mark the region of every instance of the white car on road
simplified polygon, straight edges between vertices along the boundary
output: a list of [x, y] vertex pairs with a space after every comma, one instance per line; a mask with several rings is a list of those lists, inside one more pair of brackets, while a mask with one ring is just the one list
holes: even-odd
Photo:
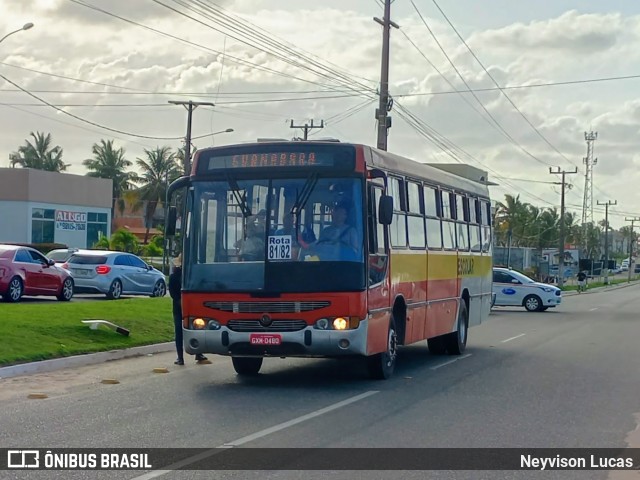
[[529, 311], [544, 311], [551, 307], [554, 307], [560, 304], [562, 299], [561, 291], [558, 287], [551, 285], [537, 282], [523, 274], [511, 269], [494, 267], [493, 270], [493, 288], [492, 290], [495, 295], [495, 306], [523, 306]]

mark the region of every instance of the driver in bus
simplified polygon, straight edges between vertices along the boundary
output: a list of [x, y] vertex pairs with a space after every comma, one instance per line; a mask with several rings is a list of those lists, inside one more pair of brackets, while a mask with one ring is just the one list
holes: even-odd
[[349, 208], [346, 203], [339, 203], [334, 208], [332, 212], [332, 224], [322, 230], [319, 237], [316, 245], [326, 244], [339, 247], [340, 251], [339, 258], [350, 257], [355, 258], [359, 251], [359, 246], [358, 235], [356, 229], [347, 223]]

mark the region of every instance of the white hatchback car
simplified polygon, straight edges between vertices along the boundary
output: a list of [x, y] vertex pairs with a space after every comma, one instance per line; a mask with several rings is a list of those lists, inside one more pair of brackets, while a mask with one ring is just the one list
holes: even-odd
[[495, 306], [523, 306], [529, 311], [544, 311], [551, 307], [555, 307], [561, 303], [562, 299], [561, 291], [558, 287], [551, 285], [537, 282], [523, 274], [511, 269], [494, 267], [493, 270], [493, 286], [492, 290], [495, 295]]

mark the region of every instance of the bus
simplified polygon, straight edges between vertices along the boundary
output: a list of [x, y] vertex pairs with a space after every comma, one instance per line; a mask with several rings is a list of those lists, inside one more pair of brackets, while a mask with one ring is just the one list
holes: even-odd
[[169, 206], [166, 232], [183, 256], [182, 292], [184, 348], [189, 353], [229, 355], [238, 375], [257, 375], [265, 357], [365, 357], [370, 376], [385, 380], [393, 374], [399, 346], [426, 341], [431, 354], [461, 355], [466, 347], [469, 327], [480, 324], [490, 314], [492, 293], [492, 241], [491, 212], [487, 173], [467, 165], [421, 163], [365, 145], [322, 141], [273, 141], [202, 149], [195, 153], [190, 175], [179, 178], [168, 187], [167, 199], [179, 198], [181, 207]]

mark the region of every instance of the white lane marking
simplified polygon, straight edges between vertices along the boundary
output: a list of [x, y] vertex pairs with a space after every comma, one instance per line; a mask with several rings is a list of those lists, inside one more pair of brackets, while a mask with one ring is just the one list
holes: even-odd
[[430, 367], [431, 370], [435, 370], [440, 368], [451, 364], [463, 359], [470, 357], [473, 354], [468, 354], [464, 355], [454, 359], [432, 367]]
[[137, 477], [132, 478], [131, 480], [147, 480], [159, 477], [186, 466], [197, 462], [217, 454], [223, 449], [236, 447], [285, 429], [306, 421], [320, 416], [378, 393], [380, 391], [368, 391], [307, 414], [265, 429], [230, 442], [227, 442], [220, 446], [185, 459], [168, 466], [166, 470], [160, 470], [152, 471]]
[[505, 340], [501, 341], [501, 343], [505, 343], [516, 339], [522, 337], [526, 335], [526, 334], [523, 333], [516, 336], [509, 338]]
[[592, 308], [588, 311], [593, 311], [598, 310], [599, 307], [595, 307], [593, 308]]

